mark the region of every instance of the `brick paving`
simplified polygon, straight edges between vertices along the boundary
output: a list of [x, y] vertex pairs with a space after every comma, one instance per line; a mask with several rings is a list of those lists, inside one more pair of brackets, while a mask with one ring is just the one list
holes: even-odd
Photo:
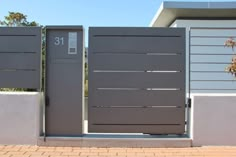
[[101, 148], [67, 147], [49, 147], [27, 146], [11, 145], [1, 146], [0, 144], [0, 157], [97, 157], [135, 157], [133, 156], [142, 157], [236, 157], [236, 147], [205, 147], [183, 148]]

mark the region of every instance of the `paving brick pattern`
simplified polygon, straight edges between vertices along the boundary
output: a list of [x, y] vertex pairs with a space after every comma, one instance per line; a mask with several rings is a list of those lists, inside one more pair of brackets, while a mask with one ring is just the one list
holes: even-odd
[[135, 157], [133, 156], [142, 157], [236, 157], [236, 147], [205, 147], [183, 148], [101, 148], [67, 147], [49, 147], [27, 146], [10, 145], [2, 146], [0, 144], [0, 157], [97, 157]]

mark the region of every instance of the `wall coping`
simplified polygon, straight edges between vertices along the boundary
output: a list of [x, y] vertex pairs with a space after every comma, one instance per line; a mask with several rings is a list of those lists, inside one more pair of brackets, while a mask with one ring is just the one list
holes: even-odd
[[5, 91], [0, 91], [0, 95], [36, 95], [42, 93], [40, 92], [17, 92], [11, 91], [13, 92]]
[[221, 97], [226, 96], [236, 96], [236, 92], [235, 94], [233, 93], [193, 93], [189, 95], [191, 96], [189, 97], [200, 96], [223, 96]]

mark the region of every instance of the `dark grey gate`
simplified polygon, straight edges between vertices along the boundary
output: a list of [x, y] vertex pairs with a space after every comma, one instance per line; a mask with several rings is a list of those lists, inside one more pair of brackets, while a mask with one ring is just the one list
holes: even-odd
[[185, 29], [181, 28], [98, 28], [94, 27], [89, 29], [89, 91], [88, 132], [133, 133], [168, 134], [182, 134], [185, 130]]
[[42, 41], [41, 36], [41, 27], [0, 27], [0, 88], [23, 88], [36, 89], [40, 90], [41, 88], [41, 45]]
[[81, 135], [83, 132], [83, 111], [82, 113], [83, 105], [83, 85], [84, 83], [83, 78], [83, 74], [84, 66], [83, 61], [84, 41], [83, 28], [80, 26], [47, 26], [46, 29], [46, 38], [47, 44], [46, 48], [47, 52], [46, 59], [46, 135], [61, 136], [68, 136]]

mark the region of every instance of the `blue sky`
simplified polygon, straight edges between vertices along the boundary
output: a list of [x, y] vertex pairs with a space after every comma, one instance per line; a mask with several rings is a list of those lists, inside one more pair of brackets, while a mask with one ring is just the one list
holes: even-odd
[[[0, 19], [2, 20], [4, 16], [8, 14], [8, 11], [15, 11], [23, 13], [27, 15], [29, 21], [34, 20], [42, 25], [83, 25], [87, 31], [88, 26], [148, 26], [154, 16], [162, 1], [163, 0], [0, 0]], [[199, 0], [202, 1], [210, 1], [208, 0]]]
[[29, 20], [35, 20], [39, 23], [43, 25], [79, 25], [83, 24], [85, 27], [90, 26], [148, 26], [150, 22], [157, 10], [160, 5], [161, 1], [159, 0], [0, 0], [0, 20], [3, 16], [8, 14], [8, 11], [16, 11], [21, 12], [28, 15]]
[[43, 25], [79, 25], [83, 24], [86, 28], [89, 26], [148, 26], [150, 22], [154, 16], [162, 1], [163, 0], [0, 0], [0, 19], [3, 19], [3, 16], [7, 15], [9, 11], [16, 11], [21, 12], [28, 15], [29, 20], [34, 20]]

